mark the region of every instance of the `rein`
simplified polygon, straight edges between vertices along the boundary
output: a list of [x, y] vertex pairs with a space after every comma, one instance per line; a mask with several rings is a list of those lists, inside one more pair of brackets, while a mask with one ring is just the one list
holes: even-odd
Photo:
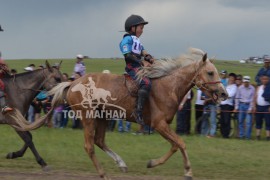
[[[37, 92], [41, 92], [42, 90], [30, 88], [22, 88], [18, 87], [19, 89], [24, 90], [28, 90]], [[44, 71], [44, 69], [42, 69], [43, 75], [43, 79], [44, 77], [42, 85], [44, 85], [46, 81], [50, 80], [49, 79], [48, 77], [47, 79]], [[15, 86], [16, 74], [14, 74], [13, 81], [14, 86]]]
[[200, 86], [197, 85], [195, 81], [199, 75], [199, 73], [201, 69], [202, 66], [198, 66], [198, 63], [201, 61], [197, 62], [196, 61], [196, 66], [194, 67], [195, 69], [195, 75], [192, 80], [191, 82], [196, 88], [200, 89], [204, 89], [208, 91], [211, 91], [205, 86], [208, 85], [212, 85], [221, 83], [221, 81], [212, 81], [201, 83], [201, 81], [198, 82], [200, 82]]

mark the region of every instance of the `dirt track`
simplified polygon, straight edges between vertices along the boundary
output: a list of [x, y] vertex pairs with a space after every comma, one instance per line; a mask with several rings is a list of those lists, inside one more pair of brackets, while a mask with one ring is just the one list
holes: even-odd
[[[96, 175], [87, 173], [80, 173], [76, 174], [62, 171], [52, 172], [44, 173], [46, 172], [13, 172], [9, 170], [4, 172], [3, 168], [1, 171], [0, 169], [0, 179], [3, 180], [103, 180]], [[124, 175], [120, 176], [111, 176], [111, 180], [163, 180], [166, 179], [161, 177], [145, 176], [133, 176]]]

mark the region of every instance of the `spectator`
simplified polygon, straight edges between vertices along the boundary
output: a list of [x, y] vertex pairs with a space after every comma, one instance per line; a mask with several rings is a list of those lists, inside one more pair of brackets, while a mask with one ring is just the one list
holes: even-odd
[[63, 122], [63, 116], [62, 112], [63, 114], [64, 105], [60, 105], [58, 106], [54, 109], [53, 118], [53, 126], [54, 128], [58, 128], [62, 127], [63, 123], [62, 120]]
[[[202, 118], [203, 118], [202, 121], [201, 130], [201, 134], [207, 136], [208, 138], [215, 137], [216, 133], [216, 103], [212, 101], [212, 99], [208, 97], [207, 97], [203, 92], [201, 97], [203, 101], [204, 99], [204, 110]], [[209, 123], [209, 116], [210, 118], [210, 124]], [[210, 126], [209, 128], [209, 124]]]
[[14, 75], [17, 74], [17, 70], [15, 69], [11, 69], [10, 71], [10, 75]]
[[[35, 115], [34, 104], [33, 101], [29, 107], [27, 114], [27, 120], [31, 123], [33, 123], [35, 119]], [[29, 66], [24, 68], [25, 71], [29, 72], [33, 71], [35, 66], [34, 64], [30, 64]]]
[[62, 75], [63, 79], [63, 82], [67, 82], [69, 78], [69, 75], [67, 73], [63, 73]]
[[[63, 106], [62, 117], [61, 123], [60, 127], [63, 128], [67, 127], [68, 121], [69, 120], [68, 115], [68, 111], [72, 110], [71, 109], [69, 106], [69, 104], [65, 103], [61, 106]], [[64, 73], [62, 74], [63, 78], [63, 82], [66, 82], [70, 80], [68, 79], [70, 79], [68, 74], [66, 73]]]
[[203, 115], [204, 102], [205, 101], [201, 99], [202, 91], [199, 89], [197, 89], [197, 96], [195, 104], [195, 111], [196, 123], [196, 127], [195, 132], [198, 134], [200, 134], [201, 130], [201, 122], [202, 121], [198, 122], [199, 118]]
[[228, 93], [228, 99], [224, 101], [221, 101], [221, 106], [220, 104], [221, 111], [220, 115], [221, 115], [220, 123], [221, 127], [221, 133], [224, 138], [229, 138], [229, 137], [231, 126], [230, 127], [231, 121], [231, 115], [234, 108], [234, 99], [237, 91], [237, 87], [235, 83], [236, 75], [237, 74], [231, 73], [229, 75], [228, 81], [228, 85], [226, 86], [226, 90]]
[[48, 93], [44, 90], [42, 90], [35, 98], [33, 101], [34, 106], [35, 118], [36, 119], [40, 118], [41, 111], [42, 109], [45, 115], [47, 112], [47, 103], [49, 100], [49, 99], [46, 93]]
[[265, 57], [264, 60], [264, 67], [263, 67], [260, 69], [255, 77], [255, 80], [258, 86], [261, 85], [260, 79], [261, 75], [265, 74], [266, 75], [269, 77], [270, 77], [270, 57]]
[[35, 64], [30, 64], [29, 66], [24, 68], [24, 70], [29, 72], [30, 71], [34, 71], [35, 69]]
[[269, 81], [269, 76], [268, 78], [267, 74], [262, 74], [260, 78], [261, 85], [257, 88], [255, 97], [255, 101], [254, 101], [256, 108], [254, 108], [254, 111], [256, 111], [256, 136], [257, 140], [260, 140], [261, 135], [261, 131], [263, 122], [263, 118], [265, 120], [266, 136], [267, 141], [270, 141], [270, 115], [269, 113], [270, 103], [266, 101], [265, 100], [262, 95], [265, 90], [265, 86], [267, 85]]
[[[120, 133], [125, 132], [130, 132], [131, 126], [131, 122], [126, 121], [125, 124], [124, 128], [123, 126], [124, 122], [123, 120], [119, 120], [118, 123], [118, 132], [122, 132]], [[116, 120], [112, 120], [110, 121], [114, 121]], [[113, 130], [112, 128], [111, 130]]]
[[78, 72], [77, 71], [74, 75], [74, 80], [75, 80], [81, 77], [81, 74]]
[[[251, 115], [253, 108], [253, 101], [255, 93], [255, 88], [251, 85], [250, 84], [250, 77], [248, 76], [244, 76], [243, 79], [243, 85], [240, 86], [237, 91], [235, 101], [235, 112], [239, 111], [238, 123], [239, 129], [239, 138], [242, 139], [244, 138], [249, 139], [251, 138], [252, 126], [252, 113]], [[244, 127], [244, 123], [245, 125], [245, 130]]]
[[176, 133], [180, 135], [182, 135], [186, 134], [186, 135], [190, 134], [190, 130], [191, 112], [191, 106], [192, 94], [192, 90], [190, 90], [185, 96], [180, 104], [178, 108], [177, 114], [176, 129]]
[[227, 75], [227, 71], [225, 70], [221, 70], [220, 74], [221, 82], [224, 86], [225, 87], [226, 87], [228, 82]]
[[241, 86], [242, 84], [242, 80], [243, 78], [241, 74], [238, 74], [236, 77], [236, 81], [235, 82], [237, 87]]
[[84, 56], [80, 54], [78, 54], [76, 58], [77, 58], [77, 59], [76, 63], [74, 67], [74, 71], [72, 77], [75, 77], [76, 73], [79, 73], [81, 77], [82, 76], [85, 75], [86, 69], [86, 67], [83, 61]]

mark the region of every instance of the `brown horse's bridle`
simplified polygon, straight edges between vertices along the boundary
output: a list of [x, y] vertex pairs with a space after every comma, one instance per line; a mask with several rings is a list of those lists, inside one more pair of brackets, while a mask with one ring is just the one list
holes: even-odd
[[198, 82], [200, 82], [199, 87], [196, 83], [196, 80], [199, 75], [199, 73], [201, 69], [202, 66], [200, 66], [197, 64], [201, 61], [197, 62], [196, 61], [195, 71], [195, 75], [192, 80], [191, 83], [194, 84], [195, 87], [199, 89], [203, 89], [209, 92], [211, 90], [209, 89], [208, 89], [206, 85], [212, 85], [217, 84], [222, 82], [220, 81], [212, 81], [201, 83], [201, 81]]

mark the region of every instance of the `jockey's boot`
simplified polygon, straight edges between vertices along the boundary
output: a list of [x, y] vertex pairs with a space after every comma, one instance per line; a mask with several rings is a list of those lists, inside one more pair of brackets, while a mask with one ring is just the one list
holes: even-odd
[[145, 89], [139, 89], [138, 93], [137, 106], [136, 104], [135, 118], [137, 123], [143, 125], [144, 125], [143, 116], [143, 109], [145, 102], [145, 101], [148, 97], [148, 93], [149, 94], [147, 90]]
[[1, 90], [0, 91], [0, 105], [2, 114], [6, 114], [8, 112], [12, 111], [13, 109], [6, 105], [6, 101], [4, 92]]

